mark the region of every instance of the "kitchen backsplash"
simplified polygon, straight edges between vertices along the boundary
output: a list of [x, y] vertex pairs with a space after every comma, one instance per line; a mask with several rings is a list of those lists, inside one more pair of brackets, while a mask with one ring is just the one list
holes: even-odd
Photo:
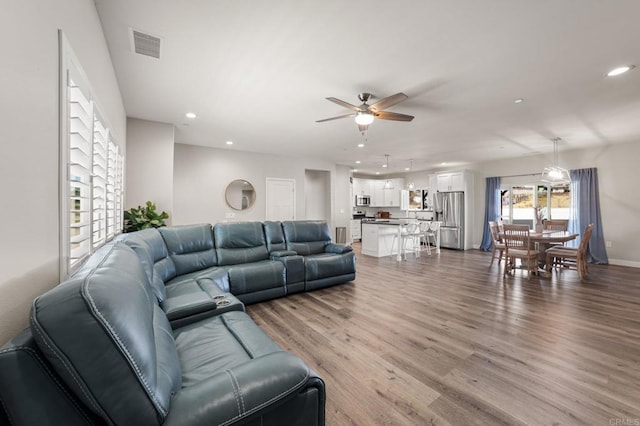
[[406, 217], [424, 219], [433, 219], [435, 214], [431, 211], [409, 211], [401, 210], [398, 208], [385, 208], [363, 207], [357, 207], [357, 211], [364, 211], [367, 217], [376, 217], [378, 212], [378, 211], [382, 211], [389, 212], [391, 218], [404, 218]]

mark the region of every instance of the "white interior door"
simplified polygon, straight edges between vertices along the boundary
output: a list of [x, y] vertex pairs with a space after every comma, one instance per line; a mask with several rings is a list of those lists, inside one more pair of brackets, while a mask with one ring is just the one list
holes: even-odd
[[276, 221], [291, 220], [295, 220], [295, 180], [291, 179], [267, 178], [266, 181], [266, 220]]

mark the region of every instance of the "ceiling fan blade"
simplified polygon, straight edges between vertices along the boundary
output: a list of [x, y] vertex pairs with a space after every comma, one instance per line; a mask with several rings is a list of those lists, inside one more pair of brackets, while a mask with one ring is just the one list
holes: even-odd
[[407, 99], [409, 97], [405, 94], [401, 92], [395, 94], [388, 97], [382, 99], [374, 104], [370, 105], [369, 110], [375, 112], [379, 112], [399, 103]]
[[318, 123], [323, 122], [339, 119], [350, 117], [352, 117], [356, 115], [355, 113], [350, 113], [352, 114], [348, 114], [342, 115], [320, 120], [317, 120]]
[[408, 122], [413, 120], [414, 116], [403, 114], [385, 111], [380, 111], [382, 112], [377, 112], [374, 114], [376, 118], [387, 120], [401, 121], [405, 121]]
[[364, 110], [359, 107], [349, 103], [333, 97], [327, 97], [326, 99], [337, 104], [349, 109], [360, 112]]

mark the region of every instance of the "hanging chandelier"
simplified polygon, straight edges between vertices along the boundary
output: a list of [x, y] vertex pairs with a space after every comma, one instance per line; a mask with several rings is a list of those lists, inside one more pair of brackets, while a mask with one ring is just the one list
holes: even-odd
[[552, 184], [567, 184], [571, 182], [570, 176], [568, 170], [559, 166], [558, 163], [558, 143], [562, 140], [559, 138], [555, 138], [551, 140], [554, 144], [554, 150], [553, 165], [549, 167], [544, 168], [541, 175], [541, 181]]
[[392, 180], [388, 178], [388, 173], [389, 167], [388, 169], [389, 159], [389, 154], [385, 154], [386, 160], [386, 166], [385, 166], [387, 170], [387, 177], [384, 184], [384, 189], [394, 189]]
[[[415, 189], [415, 185], [413, 181], [410, 181], [407, 186], [407, 187], [409, 190], [413, 190]], [[410, 159], [410, 165], [408, 169], [409, 172], [412, 172], [412, 167], [413, 159]]]

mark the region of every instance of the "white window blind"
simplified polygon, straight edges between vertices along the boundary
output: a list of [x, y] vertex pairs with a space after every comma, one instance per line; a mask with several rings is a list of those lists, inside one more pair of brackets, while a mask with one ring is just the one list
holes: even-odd
[[80, 77], [69, 72], [68, 78], [69, 120], [69, 162], [68, 166], [69, 204], [69, 254], [70, 264], [73, 265], [85, 258], [90, 252], [90, 236], [91, 196], [92, 150], [91, 144], [93, 123], [92, 116], [92, 106], [88, 96], [83, 89]]
[[122, 173], [124, 161], [120, 148], [109, 127], [108, 122], [99, 109], [91, 88], [65, 38], [60, 33], [61, 65], [61, 124], [60, 128], [61, 196], [61, 279], [67, 278], [95, 250], [121, 232], [123, 222], [122, 215], [123, 177]]
[[107, 230], [105, 224], [107, 200], [107, 151], [108, 131], [103, 124], [101, 117], [97, 111], [94, 114], [94, 129], [93, 152], [93, 213], [92, 222], [93, 240], [92, 242], [94, 249], [104, 244], [107, 238]]

